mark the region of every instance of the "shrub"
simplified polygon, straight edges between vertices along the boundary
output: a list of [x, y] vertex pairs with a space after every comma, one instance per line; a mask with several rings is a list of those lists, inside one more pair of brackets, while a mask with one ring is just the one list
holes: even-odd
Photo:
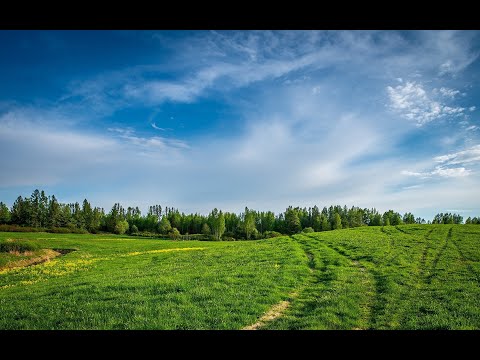
[[47, 229], [46, 232], [53, 233], [57, 233], [68, 234], [72, 233], [79, 234], [88, 234], [88, 231], [84, 229], [73, 228], [61, 227], [55, 227], [53, 228]]
[[125, 234], [126, 230], [127, 232], [129, 228], [129, 225], [127, 221], [125, 220], [121, 220], [123, 221], [119, 221], [115, 226], [114, 232], [120, 235]]
[[266, 231], [265, 234], [265, 238], [272, 238], [282, 236], [284, 235], [280, 233], [275, 231]]
[[22, 253], [28, 251], [34, 251], [39, 249], [39, 245], [33, 242], [26, 240], [18, 239], [12, 240], [14, 239], [7, 239], [3, 240], [0, 240], [0, 252], [20, 252]]
[[262, 234], [255, 228], [255, 230], [254, 228], [251, 234], [250, 239], [255, 240], [262, 238]]
[[208, 224], [206, 223], [204, 223], [202, 227], [202, 234], [206, 235], [210, 235], [211, 234], [211, 230]]
[[137, 234], [139, 231], [137, 226], [136, 225], [132, 225], [131, 230], [131, 234]]
[[307, 227], [303, 229], [302, 232], [305, 233], [310, 233], [314, 232], [314, 229], [311, 227]]
[[185, 240], [209, 240], [209, 236], [208, 235], [200, 234], [190, 234], [186, 235], [182, 235], [182, 239]]
[[174, 227], [173, 227], [171, 231], [168, 234], [169, 237], [175, 240], [179, 238], [180, 238], [181, 235], [178, 229]]
[[235, 238], [235, 233], [232, 231], [227, 231], [223, 233], [222, 237], [230, 237]]
[[235, 241], [237, 240], [233, 237], [229, 236], [222, 236], [222, 240], [225, 241]]
[[41, 232], [46, 230], [43, 228], [39, 228], [23, 226], [15, 225], [10, 225], [2, 224], [4, 225], [0, 225], [0, 231], [5, 232]]

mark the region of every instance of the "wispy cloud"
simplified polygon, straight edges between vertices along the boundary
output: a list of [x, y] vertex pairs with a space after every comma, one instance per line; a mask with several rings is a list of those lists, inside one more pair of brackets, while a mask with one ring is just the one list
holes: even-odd
[[455, 98], [456, 95], [460, 94], [460, 92], [461, 91], [448, 88], [442, 87], [439, 89], [434, 89], [433, 91], [434, 93], [438, 92], [442, 95], [449, 98]]
[[[433, 159], [434, 163], [439, 163], [432, 170], [420, 172], [405, 170], [400, 171], [402, 175], [421, 178], [422, 179], [426, 179], [434, 177], [450, 178], [465, 177], [472, 174], [472, 169], [466, 168], [467, 165], [473, 166], [480, 162], [480, 145], [477, 145], [462, 151], [434, 157]], [[459, 167], [458, 165], [465, 165]]]
[[190, 147], [186, 142], [178, 139], [155, 136], [149, 137], [144, 137], [137, 135], [135, 130], [131, 127], [123, 128], [114, 127], [116, 128], [108, 128], [109, 132], [117, 133], [120, 138], [126, 140], [131, 144], [135, 145], [142, 148], [147, 151], [156, 151], [160, 150], [164, 151], [178, 149], [189, 149]]
[[[186, 211], [209, 211], [213, 206], [236, 212], [246, 206], [279, 211], [289, 204], [305, 205], [338, 203], [399, 210], [474, 207], [478, 195], [478, 141], [473, 102], [476, 89], [471, 87], [470, 66], [477, 57], [475, 46], [479, 33], [459, 32], [293, 31], [213, 32], [148, 35], [150, 48], [140, 57], [145, 63], [140, 65], [137, 58], [128, 59], [126, 68], [98, 73], [86, 80], [83, 73], [68, 86], [67, 93], [43, 107], [0, 102], [0, 152], [10, 156], [0, 157], [0, 186], [59, 184], [94, 184], [106, 208], [117, 201], [148, 205], [155, 202], [177, 206]], [[178, 121], [178, 126], [172, 125], [172, 113]], [[158, 55], [159, 42], [165, 54]], [[411, 120], [399, 124], [399, 117]], [[472, 133], [468, 140], [464, 135], [467, 130]], [[210, 113], [215, 120], [208, 124]], [[435, 121], [452, 118], [458, 121]]]
[[476, 145], [466, 150], [435, 157], [433, 161], [446, 165], [467, 164], [480, 162], [480, 145]]
[[426, 172], [415, 172], [404, 170], [400, 174], [408, 176], [418, 177], [422, 179], [427, 179], [436, 176], [448, 178], [457, 177], [462, 177], [470, 175], [470, 170], [463, 167], [455, 168], [446, 168], [438, 166], [433, 170]]
[[[392, 109], [406, 119], [415, 121], [419, 127], [431, 121], [448, 116], [463, 116], [466, 109], [458, 106], [449, 106], [439, 100], [433, 100], [432, 94], [428, 94], [422, 84], [413, 81], [394, 87], [388, 85], [387, 90], [390, 101], [390, 105]], [[460, 92], [442, 87], [437, 93], [453, 99], [455, 95]]]
[[[299, 71], [312, 71], [335, 68], [348, 72], [352, 67], [374, 78], [388, 78], [392, 68], [399, 74], [411, 75], [420, 72], [432, 72], [443, 66], [445, 74], [458, 74], [474, 61], [478, 55], [471, 48], [473, 33], [436, 31], [421, 33], [416, 42], [410, 42], [395, 32], [360, 31], [356, 32], [298, 31], [280, 31], [224, 32], [214, 31], [202, 33], [187, 39], [170, 39], [162, 33], [158, 37], [164, 46], [176, 48], [171, 63], [135, 66], [105, 74], [89, 80], [73, 82], [70, 87], [70, 93], [62, 99], [79, 100], [103, 113], [140, 103], [151, 105], [159, 105], [165, 102], [192, 103], [212, 92], [216, 94], [268, 80], [283, 78], [285, 83], [295, 81]], [[444, 87], [445, 94], [452, 94], [448, 88]], [[170, 73], [179, 74], [172, 80]], [[430, 111], [434, 115], [436, 110], [434, 106]], [[398, 49], [403, 49], [400, 56]]]
[[163, 131], [172, 130], [171, 128], [165, 128], [159, 127], [155, 124], [157, 123], [151, 123], [152, 128], [153, 128], [157, 130]]
[[403, 190], [409, 190], [421, 188], [423, 187], [423, 184], [419, 184], [415, 185], [407, 186], [402, 187]]

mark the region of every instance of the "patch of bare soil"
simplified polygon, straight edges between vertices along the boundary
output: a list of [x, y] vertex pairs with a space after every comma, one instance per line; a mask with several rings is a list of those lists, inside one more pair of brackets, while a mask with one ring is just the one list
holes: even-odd
[[245, 327], [241, 330], [257, 330], [265, 325], [266, 323], [271, 321], [281, 316], [289, 306], [291, 302], [287, 301], [281, 301], [270, 308], [270, 310], [266, 313], [255, 323], [251, 325]]
[[[4, 266], [0, 268], [0, 270], [3, 270], [23, 267], [35, 265], [48, 261], [63, 254], [58, 251], [51, 249], [44, 249], [41, 254], [35, 257], [10, 262]], [[26, 252], [24, 253], [15, 253], [15, 255], [29, 256], [34, 254], [30, 252]]]

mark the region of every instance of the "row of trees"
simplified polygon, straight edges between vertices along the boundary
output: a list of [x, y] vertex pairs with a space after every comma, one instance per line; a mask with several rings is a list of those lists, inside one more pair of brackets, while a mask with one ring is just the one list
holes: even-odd
[[81, 207], [78, 202], [70, 204], [63, 204], [59, 203], [54, 195], [47, 197], [44, 191], [35, 190], [29, 198], [18, 197], [10, 209], [2, 202], [0, 202], [0, 224], [13, 224], [38, 228], [74, 228], [83, 229], [93, 232], [101, 227], [104, 216], [104, 210], [97, 207], [92, 208], [89, 202], [85, 199]]
[[[375, 209], [340, 206], [302, 208], [289, 206], [283, 213], [276, 214], [271, 211], [257, 211], [247, 208], [240, 214], [224, 212], [214, 209], [209, 215], [180, 213], [178, 209], [158, 205], [150, 206], [146, 215], [142, 216], [140, 209], [131, 207], [125, 208], [119, 203], [115, 204], [107, 215], [102, 208], [94, 207], [85, 199], [82, 203], [60, 204], [54, 196], [47, 196], [43, 191], [35, 190], [30, 197], [18, 197], [10, 209], [0, 201], [0, 224], [9, 224], [39, 228], [62, 228], [83, 230], [91, 232], [105, 231], [121, 234], [162, 234], [175, 238], [181, 235], [196, 234], [204, 234], [219, 240], [222, 238], [255, 239], [283, 234], [292, 234], [304, 231], [327, 231], [337, 229], [364, 226], [373, 226], [411, 224], [425, 224], [425, 220], [415, 216], [409, 212], [402, 215], [392, 210], [387, 211], [382, 214]], [[463, 223], [463, 218], [456, 214], [437, 214], [431, 223]], [[476, 217], [466, 221], [474, 224], [480, 222]]]
[[436, 215], [435, 216], [432, 222], [434, 224], [462, 224], [463, 222], [463, 217], [457, 214], [447, 213], [440, 213]]

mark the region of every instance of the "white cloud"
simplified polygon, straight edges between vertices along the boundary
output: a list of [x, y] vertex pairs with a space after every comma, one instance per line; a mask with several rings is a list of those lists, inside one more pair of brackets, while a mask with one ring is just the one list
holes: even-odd
[[401, 173], [402, 175], [418, 177], [428, 177], [429, 174], [427, 173], [418, 172], [414, 172], [406, 170], [402, 170]]
[[473, 112], [474, 110], [475, 112], [476, 108], [475, 106], [471, 106], [470, 108], [469, 106], [469, 111]]
[[[443, 87], [441, 87], [438, 91], [440, 94], [446, 97], [451, 98], [453, 99], [456, 95], [460, 93], [460, 91], [458, 90], [451, 89]], [[435, 88], [434, 91], [436, 90]]]
[[445, 178], [456, 177], [462, 177], [470, 175], [471, 170], [467, 169], [463, 167], [455, 168], [446, 168], [438, 166], [433, 170], [426, 172], [415, 172], [404, 170], [400, 173], [407, 176], [418, 177], [422, 179], [428, 179], [437, 176]]
[[[420, 83], [407, 81], [404, 85], [399, 85], [395, 87], [388, 86], [387, 89], [390, 101], [390, 107], [396, 112], [406, 119], [416, 121], [417, 125], [421, 126], [429, 122], [449, 115], [454, 116], [460, 116], [464, 114], [465, 108], [461, 107], [454, 107], [446, 105], [437, 100], [434, 100], [427, 92]], [[453, 98], [452, 94], [456, 94], [456, 92], [450, 89], [442, 88], [439, 91], [442, 95], [449, 94], [448, 96]]]
[[133, 128], [128, 127], [126, 128], [108, 128], [108, 130], [112, 132], [119, 133], [119, 137], [126, 140], [131, 144], [135, 145], [142, 148], [147, 151], [156, 151], [160, 150], [165, 151], [171, 151], [177, 149], [189, 149], [190, 147], [187, 142], [178, 139], [155, 136], [151, 137], [144, 137], [138, 136]]
[[[417, 177], [423, 179], [435, 177], [447, 178], [466, 177], [472, 174], [472, 170], [465, 167], [464, 166], [458, 167], [458, 165], [475, 165], [480, 162], [480, 145], [477, 145], [462, 151], [434, 157], [433, 162], [441, 164], [435, 166], [433, 170], [421, 172], [416, 172], [402, 169], [401, 174], [406, 176]], [[457, 167], [453, 166], [457, 165]]]
[[439, 76], [451, 76], [455, 77], [458, 73], [462, 71], [478, 58], [478, 52], [472, 49], [473, 40], [478, 34], [474, 31], [427, 31], [423, 33], [427, 45], [424, 49], [425, 53], [432, 51], [434, 51], [435, 55], [439, 61], [435, 62], [439, 64], [438, 69]]
[[450, 177], [462, 177], [470, 175], [471, 172], [472, 171], [463, 167], [455, 168], [450, 168], [436, 167], [431, 173], [431, 175], [436, 175], [449, 178]]
[[453, 73], [455, 70], [452, 60], [448, 60], [442, 64], [441, 63], [439, 71], [440, 70], [439, 74], [442, 75], [448, 74], [449, 73]]
[[454, 153], [449, 154], [435, 157], [434, 161], [438, 163], [442, 163], [444, 165], [449, 165], [464, 164], [475, 163], [480, 162], [480, 145], [475, 145], [465, 150]]
[[15, 186], [46, 186], [56, 184], [67, 184], [84, 183], [93, 179], [100, 183], [128, 175], [130, 171], [144, 171], [147, 167], [155, 166], [159, 168], [183, 162], [183, 152], [189, 149], [189, 145], [184, 141], [174, 138], [138, 136], [133, 128], [108, 128], [110, 133], [117, 136], [80, 131], [67, 122], [53, 118], [43, 122], [45, 114], [37, 112], [38, 119], [34, 117], [35, 112], [26, 112], [20, 109], [0, 116], [0, 153], [10, 155], [0, 157], [0, 187]]
[[[397, 32], [359, 31], [328, 32], [324, 31], [234, 31], [224, 32], [215, 31], [192, 37], [170, 39], [162, 33], [157, 36], [165, 47], [176, 48], [176, 54], [168, 64], [140, 65], [107, 74], [79, 83], [71, 83], [71, 92], [62, 99], [69, 100], [81, 97], [83, 103], [99, 112], [106, 114], [114, 108], [128, 107], [139, 102], [154, 105], [168, 101], [190, 103], [206, 95], [212, 90], [222, 92], [250, 85], [257, 82], [285, 77], [291, 74], [298, 79], [310, 78], [308, 74], [296, 74], [301, 71], [335, 68], [343, 72], [349, 72], [353, 69], [372, 78], [391, 78], [391, 71], [406, 75], [436, 72], [441, 66], [445, 73], [456, 74], [463, 70], [477, 58], [477, 54], [471, 48], [476, 33], [448, 31], [416, 32], [417, 42], [411, 42]], [[444, 87], [445, 94], [456, 96], [456, 91]], [[166, 79], [165, 74], [179, 74], [174, 80]], [[404, 77], [395, 76], [396, 80], [405, 83]], [[291, 83], [296, 80], [286, 79], [282, 83]]]
[[[429, 161], [425, 166], [412, 169], [408, 151], [400, 155], [397, 147], [410, 127], [400, 126], [394, 117], [375, 107], [385, 99], [385, 93], [377, 94], [372, 89], [383, 89], [393, 78], [395, 85], [388, 89], [392, 109], [405, 117], [422, 124], [442, 117], [463, 114], [466, 110], [452, 102], [460, 96], [443, 77], [441, 84], [427, 83], [444, 63], [445, 74], [457, 74], [467, 67], [472, 56], [471, 45], [458, 33], [425, 32], [413, 43], [396, 32], [292, 32], [216, 33], [190, 38], [176, 48], [177, 55], [164, 64], [136, 67], [105, 75], [80, 84], [62, 102], [73, 102], [79, 99], [77, 108], [93, 108], [104, 115], [129, 106], [158, 105], [165, 102], [190, 103], [206, 97], [227, 99], [240, 120], [234, 134], [227, 138], [213, 132], [184, 140], [141, 133], [133, 128], [111, 128], [109, 132], [93, 134], [71, 130], [67, 124], [45, 130], [38, 124], [16, 122], [7, 137], [5, 128], [0, 125], [0, 151], [16, 154], [10, 159], [0, 156], [0, 165], [9, 171], [0, 173], [0, 185], [64, 184], [74, 180], [78, 183], [92, 183], [101, 195], [102, 205], [108, 208], [116, 201], [147, 206], [157, 202], [178, 207], [183, 211], [208, 211], [215, 207], [238, 212], [245, 206], [282, 211], [286, 205], [327, 205], [336, 203], [405, 211], [426, 208], [474, 206], [480, 195], [476, 173], [469, 165]], [[439, 179], [422, 188], [423, 184], [404, 185], [405, 177], [397, 176], [401, 170], [413, 180]], [[152, 118], [145, 121], [150, 130], [167, 130]], [[440, 88], [436, 93], [429, 91], [426, 84]], [[408, 81], [414, 77], [425, 79], [423, 83]], [[234, 90], [260, 83], [247, 91]], [[22, 143], [27, 138], [33, 143]], [[31, 168], [24, 164], [34, 162]]]
[[402, 187], [403, 190], [409, 190], [421, 188], [423, 187], [423, 184], [419, 184], [415, 185], [407, 186]]
[[[157, 123], [151, 123], [152, 128], [153, 128], [157, 130], [163, 131], [174, 130], [171, 128], [165, 128], [159, 127], [155, 124]], [[173, 117], [170, 117], [170, 119], [173, 119]]]

